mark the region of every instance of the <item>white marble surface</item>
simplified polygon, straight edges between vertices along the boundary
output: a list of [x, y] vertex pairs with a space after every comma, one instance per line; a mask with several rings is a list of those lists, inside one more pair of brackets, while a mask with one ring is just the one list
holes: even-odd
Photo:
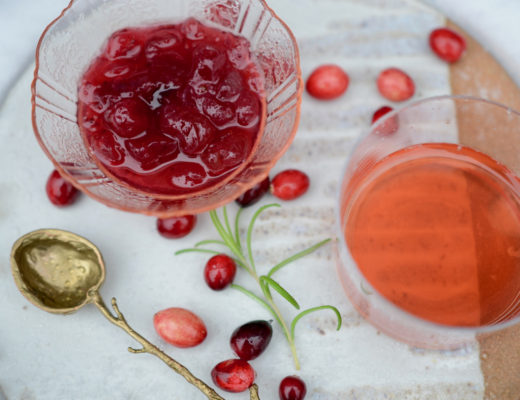
[[[208, 381], [210, 368], [218, 361], [232, 357], [227, 341], [232, 329], [249, 319], [270, 317], [241, 294], [231, 291], [216, 294], [208, 291], [201, 277], [203, 258], [197, 255], [173, 256], [173, 251], [213, 235], [208, 217], [203, 215], [193, 235], [180, 242], [168, 241], [157, 236], [153, 218], [127, 214], [104, 207], [88, 198], [82, 198], [74, 207], [64, 210], [54, 208], [46, 201], [43, 185], [51, 166], [32, 137], [29, 116], [29, 84], [32, 72], [27, 70], [0, 111], [0, 137], [4, 145], [0, 165], [0, 296], [0, 400], [139, 399], [198, 399], [203, 397], [151, 356], [130, 354], [124, 350], [132, 341], [110, 324], [91, 306], [67, 317], [47, 314], [30, 305], [17, 291], [11, 278], [8, 257], [10, 246], [17, 237], [33, 229], [51, 226], [71, 230], [87, 237], [99, 245], [108, 265], [107, 280], [101, 292], [107, 298], [117, 296], [122, 311], [135, 328], [191, 368], [195, 374]], [[280, 279], [307, 306], [328, 303], [338, 305], [345, 319], [345, 327], [338, 333], [334, 332], [332, 319], [326, 314], [302, 320], [299, 330], [298, 343], [303, 369], [301, 373], [310, 388], [308, 399], [406, 399], [481, 400], [483, 389], [477, 350], [450, 354], [415, 351], [380, 334], [357, 315], [344, 297], [335, 276], [329, 249], [324, 249], [290, 269], [281, 272]], [[335, 55], [348, 69], [353, 79], [348, 97], [332, 107], [304, 100], [302, 128], [294, 145], [276, 168], [316, 166], [308, 171], [314, 185], [308, 196], [286, 206], [280, 214], [271, 214], [270, 219], [260, 221], [258, 256], [261, 262], [272, 262], [298, 246], [319, 240], [330, 234], [336, 177], [323, 175], [323, 171], [333, 171], [342, 150], [348, 149], [355, 131], [368, 122], [368, 111], [379, 102], [368, 77], [389, 60], [365, 60], [347, 55]], [[509, 69], [520, 83], [520, 76], [514, 67], [520, 63], [520, 50], [516, 42], [520, 29], [515, 17], [520, 15], [520, 3], [514, 0], [459, 2], [443, 0], [428, 0], [481, 40]], [[9, 86], [31, 60], [36, 39], [44, 26], [64, 6], [57, 0], [19, 0], [15, 2], [0, 0], [0, 50], [9, 57], [0, 57], [0, 93]], [[178, 351], [165, 345], [154, 332], [151, 321], [153, 312], [172, 305], [187, 307], [195, 311], [206, 321], [210, 335], [199, 348]], [[271, 5], [293, 28], [301, 43], [304, 74], [320, 62], [331, 61], [332, 54], [317, 56], [311, 38], [320, 28], [309, 29], [307, 22], [314, 19], [313, 7], [340, 9], [347, 21], [349, 9], [341, 6], [341, 0], [272, 0]], [[276, 386], [282, 376], [295, 372], [280, 331], [275, 330], [275, 338], [265, 354], [254, 362], [263, 399], [276, 399]], [[427, 47], [415, 49], [403, 62], [413, 73], [422, 96], [442, 93], [446, 86], [445, 66], [434, 60], [424, 69]], [[329, 148], [337, 141], [345, 141], [325, 163], [318, 146], [326, 135]], [[334, 116], [328, 126], [316, 127], [312, 112]], [[432, 14], [416, 30], [426, 29], [439, 18]], [[349, 108], [348, 118], [341, 119], [341, 105]], [[226, 395], [228, 399], [244, 399], [246, 395]], [[249, 287], [249, 282], [239, 275], [238, 281]], [[362, 6], [362, 0], [344, 0]], [[346, 139], [339, 134], [344, 128], [347, 133]], [[302, 211], [311, 217], [300, 218]]]

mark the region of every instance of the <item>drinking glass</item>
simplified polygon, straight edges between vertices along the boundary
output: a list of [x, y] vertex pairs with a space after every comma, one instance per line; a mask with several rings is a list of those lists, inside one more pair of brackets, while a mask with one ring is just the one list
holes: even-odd
[[[106, 205], [127, 211], [162, 217], [198, 213], [215, 208], [232, 200], [267, 176], [269, 171], [286, 150], [294, 138], [299, 120], [302, 85], [298, 47], [294, 37], [288, 28], [262, 0], [72, 0], [68, 6], [45, 30], [37, 47], [36, 66], [32, 88], [32, 118], [34, 131], [41, 146], [62, 176], [83, 192]], [[142, 192], [105, 173], [98, 165], [85, 146], [77, 121], [78, 85], [88, 65], [97, 55], [107, 38], [115, 31], [127, 27], [180, 22], [192, 16], [205, 24], [245, 37], [251, 44], [251, 51], [263, 72], [266, 104], [266, 117], [259, 133], [260, 137], [255, 150], [242, 165], [218, 184], [197, 192], [180, 195], [161, 195]]]
[[[520, 178], [520, 114], [506, 106], [482, 99], [463, 96], [442, 96], [418, 101], [386, 115], [375, 123], [359, 140], [351, 153], [342, 176], [337, 217], [339, 242], [338, 272], [347, 295], [360, 313], [380, 330], [397, 339], [422, 348], [453, 349], [474, 343], [478, 334], [497, 331], [520, 321]], [[440, 158], [454, 156], [457, 163], [475, 160], [467, 154], [475, 156], [483, 162], [453, 173], [451, 177], [431, 185], [428, 177], [452, 167], [439, 166]], [[405, 158], [409, 164], [422, 169], [421, 176], [410, 173], [398, 175], [387, 171], [405, 171], [402, 163]], [[429, 211], [439, 207], [435, 202], [444, 193], [454, 201], [441, 206], [437, 214]], [[480, 241], [491, 230], [498, 233], [485, 242]], [[489, 254], [501, 246], [506, 247], [491, 260]], [[412, 219], [392, 219], [394, 215], [407, 215]], [[499, 176], [508, 182], [505, 186], [494, 180]], [[416, 185], [406, 186], [415, 175]], [[395, 181], [386, 180], [390, 176], [398, 176]], [[377, 190], [380, 197], [369, 197]]]

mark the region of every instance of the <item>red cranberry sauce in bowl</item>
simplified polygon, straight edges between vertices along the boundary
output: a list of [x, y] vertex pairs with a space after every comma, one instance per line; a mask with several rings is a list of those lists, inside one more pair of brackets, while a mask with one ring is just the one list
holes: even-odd
[[177, 24], [126, 28], [112, 34], [97, 57], [92, 62], [84, 74], [79, 85], [78, 122], [84, 141], [92, 156], [107, 174], [138, 191], [163, 195], [179, 195], [195, 193], [219, 184], [241, 169], [253, 153], [260, 138], [265, 119], [265, 101], [263, 75], [251, 53], [249, 41], [225, 31], [205, 25], [191, 18]]

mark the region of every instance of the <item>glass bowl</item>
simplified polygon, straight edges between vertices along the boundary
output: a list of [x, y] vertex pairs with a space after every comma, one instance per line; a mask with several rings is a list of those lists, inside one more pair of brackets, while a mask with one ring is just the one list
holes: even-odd
[[[381, 331], [412, 346], [435, 349], [455, 349], [476, 343], [478, 335], [503, 329], [520, 321], [520, 245], [511, 245], [501, 253], [501, 258], [491, 260], [484, 252], [489, 243], [475, 237], [477, 230], [489, 229], [475, 215], [476, 210], [484, 210], [493, 228], [513, 237], [520, 229], [520, 202], [507, 192], [520, 194], [520, 114], [506, 106], [481, 99], [463, 96], [442, 96], [418, 101], [386, 115], [375, 123], [357, 142], [342, 173], [337, 212], [339, 246], [338, 271], [340, 279], [351, 302], [364, 317]], [[420, 180], [420, 191], [414, 191], [413, 186], [405, 186], [405, 175], [399, 175], [399, 183], [391, 183], [398, 189], [381, 192], [386, 196], [377, 204], [359, 193], [377, 186], [371, 182], [385, 174], [380, 162], [393, 162], [389, 168], [399, 167], [396, 154], [410, 156], [410, 150], [427, 144], [436, 148], [446, 146], [459, 152], [468, 147], [487, 160], [493, 159], [501, 170], [506, 170], [511, 192], [506, 191], [490, 180], [485, 185], [500, 193], [507, 193], [502, 198], [518, 216], [498, 225], [496, 217], [504, 208], [497, 201], [489, 202], [473, 190], [482, 182], [475, 180], [476, 171], [496, 174], [496, 170], [482, 164], [473, 169], [457, 171], [458, 180], [445, 181], [440, 185], [428, 186], [433, 180]], [[462, 187], [464, 198], [474, 191], [469, 206], [459, 207], [459, 203], [447, 203], [446, 212], [442, 214], [443, 226], [454, 226], [451, 230], [431, 235], [441, 225], [426, 204], [435, 204], [435, 193], [442, 190], [454, 193]], [[465, 301], [479, 304], [479, 312], [471, 322], [467, 313], [464, 322], [454, 317]], [[363, 199], [356, 204], [369, 204], [377, 213], [367, 213], [353, 225], [346, 224], [355, 209], [356, 198]], [[460, 254], [471, 254], [478, 281], [471, 275], [460, 274], [467, 262]], [[440, 248], [441, 256], [427, 258], [428, 270], [421, 269], [414, 252], [431, 255]], [[421, 225], [410, 220], [385, 218], [385, 214], [418, 216]], [[519, 269], [508, 278], [500, 278], [508, 264]], [[362, 240], [355, 242], [353, 229], [364, 229]], [[487, 278], [500, 282], [500, 289], [489, 289]], [[421, 318], [421, 311], [435, 313], [437, 320]], [[377, 289], [367, 277], [367, 272], [381, 283]], [[471, 233], [461, 233], [460, 226], [473, 226]], [[486, 267], [498, 264], [495, 274], [488, 274]], [[360, 243], [366, 246], [367, 256], [360, 252]], [[459, 278], [445, 280], [444, 272]], [[390, 257], [397, 257], [398, 263], [388, 261]], [[364, 269], [360, 269], [360, 259], [365, 260]], [[413, 158], [413, 164], [417, 165], [419, 158]], [[403, 300], [391, 302], [390, 297]], [[404, 195], [396, 197], [400, 189]], [[470, 285], [463, 290], [459, 285]], [[357, 249], [357, 262], [353, 249]], [[464, 211], [469, 218], [461, 217]], [[416, 197], [420, 203], [411, 202]], [[444, 285], [441, 292], [438, 285]]]
[[[288, 148], [294, 137], [299, 121], [301, 97], [303, 89], [297, 43], [289, 29], [262, 0], [72, 0], [68, 6], [43, 32], [37, 47], [36, 64], [32, 86], [32, 119], [34, 131], [41, 146], [62, 176], [83, 192], [108, 206], [127, 211], [162, 217], [199, 213], [226, 204], [266, 177], [272, 167]], [[216, 185], [194, 193], [179, 195], [160, 195], [143, 192], [131, 187], [108, 174], [98, 165], [85, 146], [77, 121], [78, 84], [88, 65], [98, 54], [105, 41], [113, 32], [126, 27], [180, 22], [192, 16], [204, 23], [244, 37], [251, 42], [251, 50], [264, 74], [266, 110], [265, 119], [256, 149], [242, 166]]]

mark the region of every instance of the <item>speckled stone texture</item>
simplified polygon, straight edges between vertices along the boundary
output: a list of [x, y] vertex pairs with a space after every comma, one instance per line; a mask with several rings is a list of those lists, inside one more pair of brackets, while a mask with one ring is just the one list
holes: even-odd
[[[198, 240], [216, 237], [207, 215], [202, 215], [193, 234], [179, 241], [169, 241], [156, 234], [154, 218], [128, 214], [107, 208], [86, 197], [69, 209], [55, 209], [46, 199], [43, 186], [52, 166], [34, 140], [30, 123], [29, 90], [32, 70], [28, 70], [19, 80], [0, 111], [0, 136], [3, 146], [0, 162], [0, 281], [0, 400], [52, 400], [203, 399], [202, 395], [157, 360], [147, 355], [132, 355], [125, 350], [133, 341], [109, 323], [91, 306], [69, 316], [50, 315], [33, 307], [18, 293], [12, 279], [7, 255], [15, 238], [33, 229], [51, 227], [71, 230], [92, 240], [103, 252], [107, 266], [107, 280], [101, 291], [107, 300], [114, 295], [131, 326], [190, 368], [195, 375], [210, 383], [210, 370], [216, 363], [233, 356], [227, 342], [233, 329], [249, 320], [271, 318], [261, 307], [236, 291], [210, 292], [201, 275], [206, 257], [195, 254], [173, 256], [175, 250], [193, 245]], [[258, 268], [263, 271], [288, 255], [334, 234], [336, 193], [342, 167], [357, 136], [369, 126], [372, 111], [386, 102], [378, 96], [374, 81], [380, 69], [391, 65], [404, 68], [414, 78], [418, 90], [415, 98], [450, 93], [449, 69], [431, 55], [425, 38], [431, 29], [446, 22], [442, 14], [414, 0], [271, 0], [271, 6], [292, 28], [300, 44], [304, 78], [318, 64], [331, 61], [344, 66], [352, 78], [348, 93], [338, 101], [323, 104], [304, 95], [300, 130], [293, 145], [272, 172], [291, 167], [307, 171], [312, 183], [307, 196], [264, 214], [253, 237]], [[333, 313], [315, 313], [299, 321], [295, 339], [303, 367], [298, 373], [307, 383], [309, 400], [413, 400], [482, 400], [485, 392], [478, 349], [471, 348], [453, 352], [421, 351], [390, 339], [359, 317], [345, 296], [336, 276], [332, 245], [328, 246], [277, 273], [278, 280], [306, 307], [324, 304], [337, 305], [344, 319], [344, 327], [336, 333]], [[172, 306], [189, 307], [206, 321], [209, 338], [198, 348], [178, 350], [163, 343], [153, 329], [152, 318], [155, 311]], [[296, 373], [282, 333], [276, 326], [272, 342], [263, 356], [253, 361], [262, 400], [276, 400], [278, 383], [284, 376]], [[239, 272], [236, 283], [254, 289], [250, 278]], [[294, 309], [280, 301], [284, 315], [294, 315]], [[246, 394], [223, 394], [228, 399], [246, 399]]]

